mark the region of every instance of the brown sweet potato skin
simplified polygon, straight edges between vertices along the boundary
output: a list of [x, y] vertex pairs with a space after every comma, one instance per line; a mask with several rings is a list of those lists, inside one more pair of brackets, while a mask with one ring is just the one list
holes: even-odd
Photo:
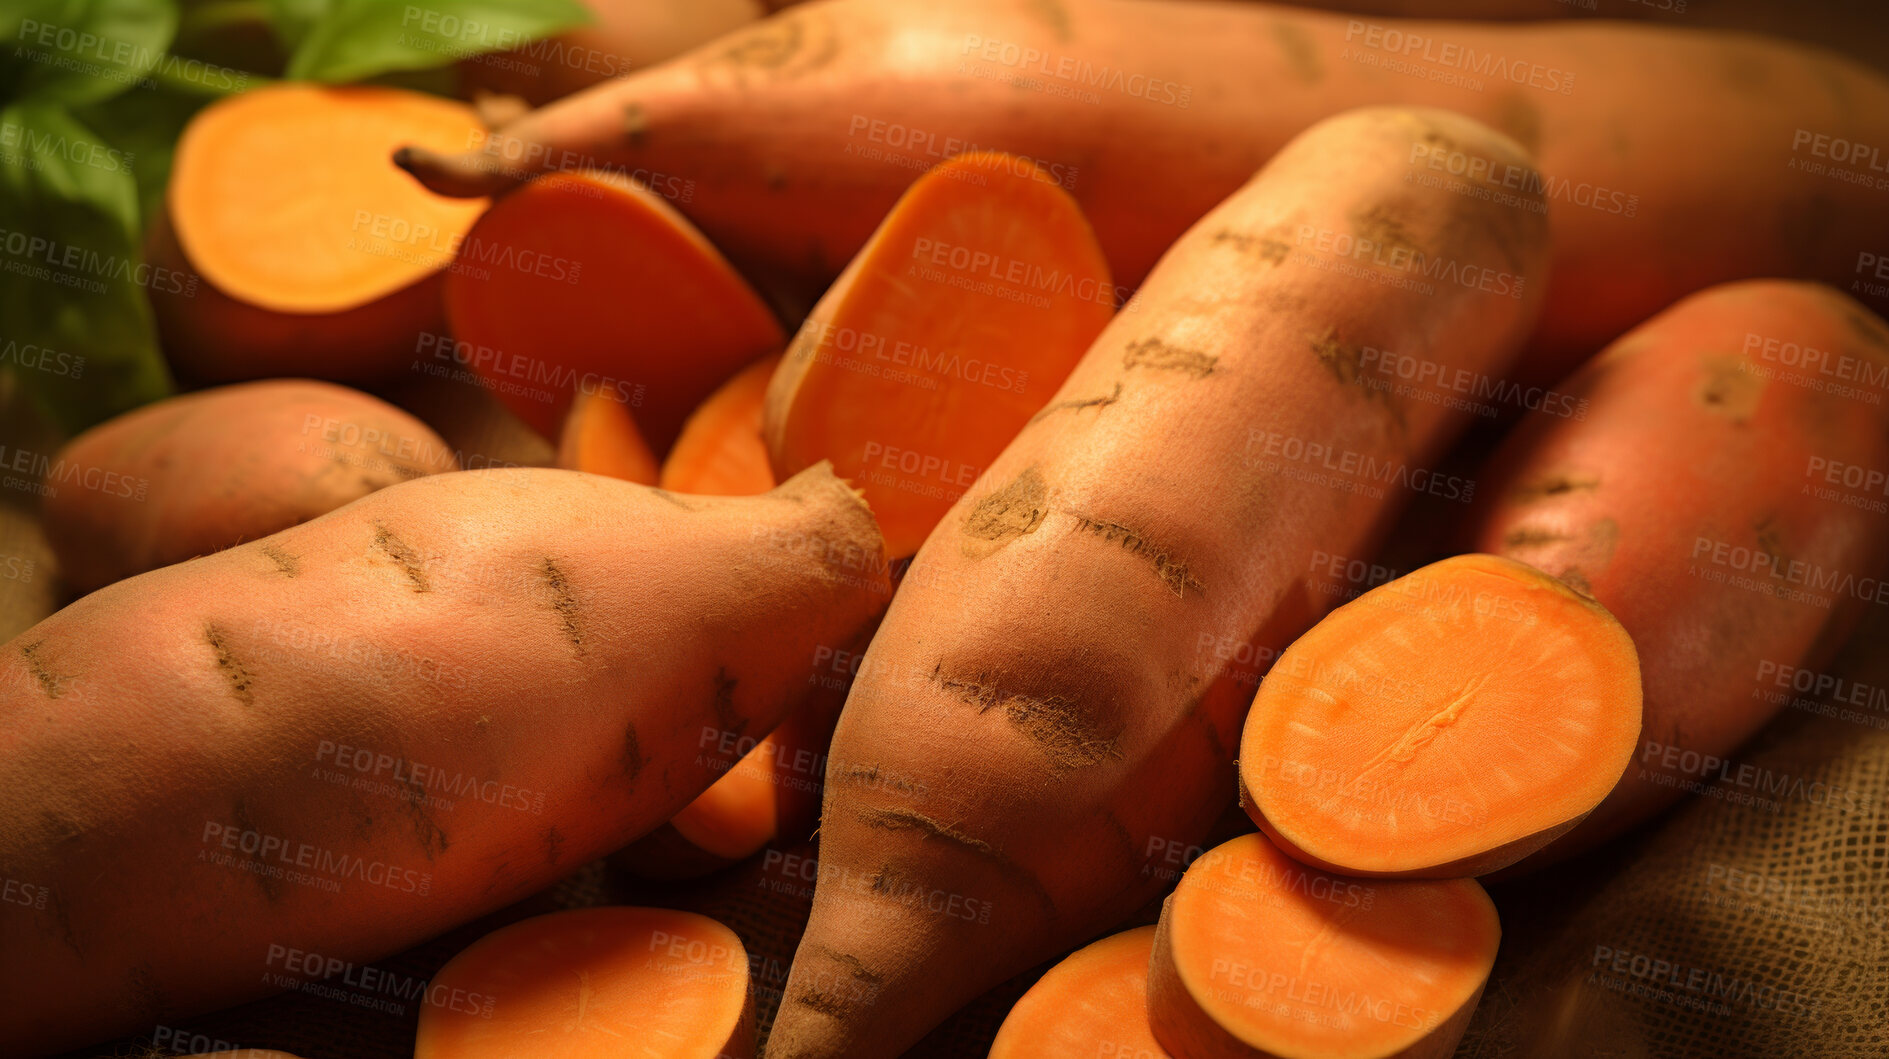
[[0, 647], [0, 872], [49, 896], [43, 908], [0, 907], [0, 1036], [26, 1055], [111, 1036], [266, 994], [272, 944], [367, 963], [533, 892], [663, 822], [719, 774], [699, 738], [705, 729], [766, 730], [803, 694], [817, 645], [844, 642], [874, 618], [889, 596], [876, 526], [852, 492], [820, 466], [760, 498], [684, 498], [591, 475], [555, 470], [459, 472], [406, 482], [276, 536], [108, 586]]
[[[1717, 287], [1692, 296], [1625, 335], [1559, 388], [1576, 401], [1582, 417], [1534, 416], [1505, 441], [1490, 464], [1469, 546], [1526, 562], [1595, 597], [1622, 622], [1641, 652], [1645, 712], [1640, 746], [1615, 791], [1576, 828], [1513, 870], [1527, 870], [1579, 852], [1649, 817], [1685, 793], [1679, 782], [1739, 767], [1667, 762], [1667, 748], [1724, 760], [1795, 694], [1777, 676], [1822, 667], [1867, 606], [1889, 605], [1889, 487], [1889, 327], [1853, 299], [1817, 284], [1755, 281]], [[1787, 344], [1827, 354], [1822, 369], [1791, 367]]]
[[1838, 56], [1757, 36], [1611, 23], [1501, 26], [1347, 16], [1265, 4], [1138, 0], [836, 0], [797, 7], [648, 72], [595, 87], [504, 127], [488, 145], [496, 153], [444, 168], [413, 156], [404, 162], [438, 190], [478, 194], [550, 167], [605, 164], [644, 174], [750, 274], [796, 276], [818, 289], [838, 273], [917, 174], [949, 154], [980, 147], [1039, 159], [1081, 202], [1120, 282], [1133, 287], [1172, 241], [1306, 126], [1345, 109], [1370, 103], [1444, 106], [1505, 131], [1532, 150], [1553, 186], [1554, 267], [1528, 370], [1544, 383], [1682, 295], [1727, 280], [1783, 274], [1851, 284], [1862, 252], [1889, 253], [1889, 177], [1877, 170], [1855, 184], [1804, 167], [1833, 164], [1800, 131], [1889, 150], [1889, 79]]
[[1178, 243], [1041, 412], [952, 510], [920, 551], [861, 666], [832, 744], [820, 833], [820, 882], [768, 1047], [773, 1059], [895, 1056], [982, 989], [1115, 925], [1163, 888], [1159, 849], [1197, 844], [1233, 799], [1237, 725], [1252, 693], [1226, 680], [1220, 642], [1284, 644], [1321, 610], [1305, 583], [1314, 549], [1366, 554], [1405, 496], [1398, 484], [1370, 487], [1301, 458], [1298, 445], [1323, 446], [1334, 460], [1423, 467], [1464, 420], [1435, 404], [1401, 404], [1363, 386], [1354, 369], [1360, 346], [1401, 346], [1470, 371], [1500, 372], [1521, 347], [1538, 302], [1459, 286], [1425, 293], [1336, 269], [1332, 260], [1275, 253], [1280, 228], [1395, 229], [1403, 247], [1468, 262], [1502, 261], [1533, 284], [1548, 256], [1541, 214], [1404, 183], [1404, 160], [1412, 143], [1447, 141], [1528, 165], [1519, 145], [1448, 112], [1371, 107], [1316, 125]]
[[372, 396], [332, 384], [305, 380], [275, 380], [222, 387], [167, 399], [115, 418], [77, 437], [57, 455], [61, 473], [43, 502], [44, 521], [69, 585], [83, 593], [130, 576], [261, 537], [307, 521], [379, 489], [425, 475], [460, 469], [454, 451], [424, 423]]

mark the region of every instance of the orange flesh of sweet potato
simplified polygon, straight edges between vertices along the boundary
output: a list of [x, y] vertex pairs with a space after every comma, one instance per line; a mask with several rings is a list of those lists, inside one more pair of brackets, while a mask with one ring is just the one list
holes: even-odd
[[1452, 1055], [1494, 964], [1501, 933], [1494, 903], [1474, 880], [1360, 880], [1327, 874], [1294, 861], [1260, 835], [1246, 835], [1209, 850], [1190, 867], [1163, 908], [1149, 967], [1149, 1015], [1154, 1035], [1176, 1059], [1439, 1059]]
[[757, 360], [721, 386], [691, 414], [662, 465], [660, 486], [676, 492], [712, 495], [748, 495], [768, 491], [775, 483], [762, 436], [763, 408], [768, 383], [782, 359], [779, 353]]
[[647, 485], [655, 485], [659, 472], [655, 457], [642, 437], [627, 406], [610, 391], [598, 390], [577, 395], [571, 406], [560, 435], [556, 464], [560, 468], [582, 471]]
[[1114, 290], [1102, 252], [1074, 200], [1029, 159], [975, 151], [942, 163], [912, 185], [802, 326], [768, 390], [765, 433], [776, 475], [787, 475], [824, 458], [862, 490], [886, 534], [889, 557], [911, 556], [945, 513], [1057, 388], [1113, 314]]
[[1492, 556], [1467, 554], [1435, 563], [1366, 593], [1330, 614], [1288, 648], [1265, 678], [1247, 720], [1239, 751], [1243, 800], [1254, 819], [1282, 848], [1311, 863], [1353, 875], [1478, 875], [1518, 860], [1573, 825], [1603, 799], [1630, 762], [1640, 731], [1641, 697], [1639, 661], [1629, 635], [1602, 607], [1528, 565]]
[[657, 908], [597, 907], [558, 912], [522, 920], [485, 936], [448, 961], [430, 981], [430, 987], [462, 991], [479, 1002], [463, 1005], [422, 1005], [414, 1059], [610, 1059], [631, 1054], [657, 1059], [745, 1059], [753, 1054], [755, 1029], [747, 953], [736, 933], [720, 923], [695, 913]]
[[224, 294], [247, 304], [282, 313], [321, 314], [355, 308], [407, 288], [449, 265], [464, 233], [484, 209], [484, 202], [444, 198], [419, 189], [386, 159], [391, 145], [418, 140], [442, 145], [470, 143], [478, 123], [465, 105], [414, 92], [374, 87], [335, 88], [295, 83], [260, 88], [214, 103], [191, 121], [178, 144], [166, 204], [177, 238], [192, 265]]
[[1167, 1054], [1153, 1036], [1148, 1019], [1147, 976], [1156, 927], [1143, 926], [1103, 938], [1065, 958], [1034, 984], [1010, 1011], [992, 1043], [989, 1059], [1094, 1059], [1100, 1055], [1129, 1059], [1167, 1059]]
[[476, 366], [501, 384], [497, 394], [526, 422], [552, 437], [573, 398], [582, 390], [610, 390], [632, 407], [645, 438], [658, 454], [668, 449], [685, 418], [717, 385], [756, 358], [780, 348], [784, 337], [772, 312], [702, 235], [658, 196], [615, 175], [571, 171], [548, 176], [503, 198], [482, 216], [459, 247], [458, 264], [446, 280], [446, 307], [455, 338], [495, 352]]
[[1694, 778], [1739, 771], [1735, 750], [1778, 711], [1816, 685], [1825, 662], [1848, 637], [1861, 610], [1889, 599], [1881, 579], [1889, 570], [1889, 411], [1889, 325], [1846, 295], [1818, 284], [1765, 280], [1719, 286], [1682, 301], [1628, 333], [1558, 388], [1580, 403], [1580, 417], [1534, 416], [1504, 441], [1482, 477], [1486, 484], [1465, 544], [1528, 563], [1592, 595], [1616, 616], [1638, 646], [1644, 673], [1645, 721], [1634, 763], [1602, 804], [1573, 831], [1517, 868], [1538, 866], [1593, 846], [1674, 803]]

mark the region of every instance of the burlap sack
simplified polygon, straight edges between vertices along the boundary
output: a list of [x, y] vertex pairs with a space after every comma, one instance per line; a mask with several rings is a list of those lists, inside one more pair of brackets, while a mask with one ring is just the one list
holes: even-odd
[[1775, 671], [1754, 682], [1754, 694], [1784, 694], [1791, 703], [1774, 723], [1718, 771], [1720, 778], [1646, 833], [1563, 869], [1495, 889], [1506, 932], [1496, 972], [1457, 1056], [1461, 1059], [1700, 1057], [1704, 1059], [1854, 1059], [1889, 1056], [1889, 620], [1875, 614], [1827, 675], [1784, 675], [1812, 689], [1804, 694], [1780, 689]]

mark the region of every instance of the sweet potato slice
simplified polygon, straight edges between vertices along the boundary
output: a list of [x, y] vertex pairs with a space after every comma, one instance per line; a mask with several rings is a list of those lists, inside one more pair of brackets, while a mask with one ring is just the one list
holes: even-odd
[[734, 1059], [754, 1054], [755, 1022], [746, 949], [734, 932], [717, 921], [692, 913], [659, 908], [599, 907], [558, 912], [526, 919], [485, 936], [450, 960], [431, 981], [431, 987], [478, 998], [479, 1003], [422, 1006], [414, 1059], [614, 1059], [629, 1053], [659, 1059]]
[[496, 202], [469, 232], [446, 284], [446, 309], [456, 338], [494, 353], [476, 365], [501, 386], [496, 390], [517, 415], [551, 438], [566, 410], [580, 391], [600, 389], [616, 392], [632, 405], [645, 437], [658, 453], [668, 449], [685, 418], [719, 384], [754, 359], [780, 348], [785, 338], [773, 313], [710, 243], [660, 197], [614, 173], [571, 171], [547, 176]]
[[773, 354], [750, 365], [720, 387], [690, 415], [662, 467], [660, 485], [671, 491], [711, 495], [748, 495], [766, 492], [776, 484], [762, 437], [763, 400], [770, 380], [781, 360], [780, 354]]
[[1263, 836], [1249, 833], [1208, 851], [1191, 866], [1163, 907], [1148, 970], [1148, 1014], [1155, 1038], [1177, 1059], [1443, 1059], [1453, 1053], [1493, 966], [1501, 934], [1495, 905], [1475, 880], [1361, 880], [1325, 874], [1291, 859]]
[[556, 461], [557, 467], [593, 473], [647, 485], [655, 485], [659, 474], [658, 465], [626, 405], [603, 390], [579, 394], [572, 403], [561, 433]]
[[989, 1054], [991, 1059], [1095, 1059], [1100, 1056], [1127, 1059], [1167, 1059], [1168, 1054], [1153, 1037], [1148, 1018], [1147, 976], [1156, 927], [1144, 926], [1106, 937], [1078, 951], [1057, 964], [1017, 1002], [998, 1031]]
[[886, 534], [889, 557], [911, 556], [944, 514], [1056, 391], [1113, 314], [1115, 292], [1102, 251], [1074, 199], [1031, 161], [992, 152], [973, 152], [943, 162], [914, 183], [804, 323], [768, 390], [764, 429], [774, 470], [781, 477], [825, 459], [863, 491]]
[[469, 106], [392, 88], [280, 84], [217, 101], [194, 118], [178, 143], [167, 193], [165, 222], [152, 235], [154, 260], [207, 281], [208, 292], [184, 282], [152, 284], [153, 300], [170, 357], [183, 374], [204, 382], [296, 374], [353, 380], [389, 374], [415, 347], [417, 334], [442, 329], [438, 279], [486, 202], [445, 198], [420, 189], [387, 159], [392, 146], [418, 138], [443, 146], [469, 144], [480, 126]]
[[1573, 826], [1606, 796], [1629, 764], [1640, 730], [1642, 711], [1639, 659], [1629, 635], [1603, 607], [1547, 575], [1513, 560], [1474, 554], [1445, 559], [1368, 592], [1328, 616], [1285, 651], [1260, 687], [1241, 739], [1240, 776], [1247, 811], [1279, 846], [1309, 864], [1357, 875], [1461, 876], [1486, 873], [1518, 860]]

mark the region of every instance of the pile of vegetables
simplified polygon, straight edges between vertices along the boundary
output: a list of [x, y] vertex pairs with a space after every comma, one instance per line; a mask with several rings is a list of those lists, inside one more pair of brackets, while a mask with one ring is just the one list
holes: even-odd
[[[1823, 671], [1889, 589], [1889, 292], [1864, 273], [1889, 247], [1889, 75], [1773, 37], [1616, 24], [1422, 22], [1198, 0], [420, 0], [35, 0], [2, 16], [0, 342], [0, 1050], [31, 1056], [128, 1042], [164, 1055], [204, 1049], [175, 1025], [289, 989], [283, 971], [344, 978], [600, 870], [639, 880], [652, 899], [511, 916], [420, 981], [412, 1054], [427, 1059], [621, 1055], [857, 1059], [898, 1056], [1376, 1059], [1454, 1055], [1497, 965], [1502, 889], [1616, 841], [1713, 779], [1782, 706], [1764, 676]], [[668, 899], [791, 860], [810, 887], [770, 904], [796, 949]], [[933, 1031], [984, 998], [1020, 995], [1004, 1020], [941, 1047]]]

